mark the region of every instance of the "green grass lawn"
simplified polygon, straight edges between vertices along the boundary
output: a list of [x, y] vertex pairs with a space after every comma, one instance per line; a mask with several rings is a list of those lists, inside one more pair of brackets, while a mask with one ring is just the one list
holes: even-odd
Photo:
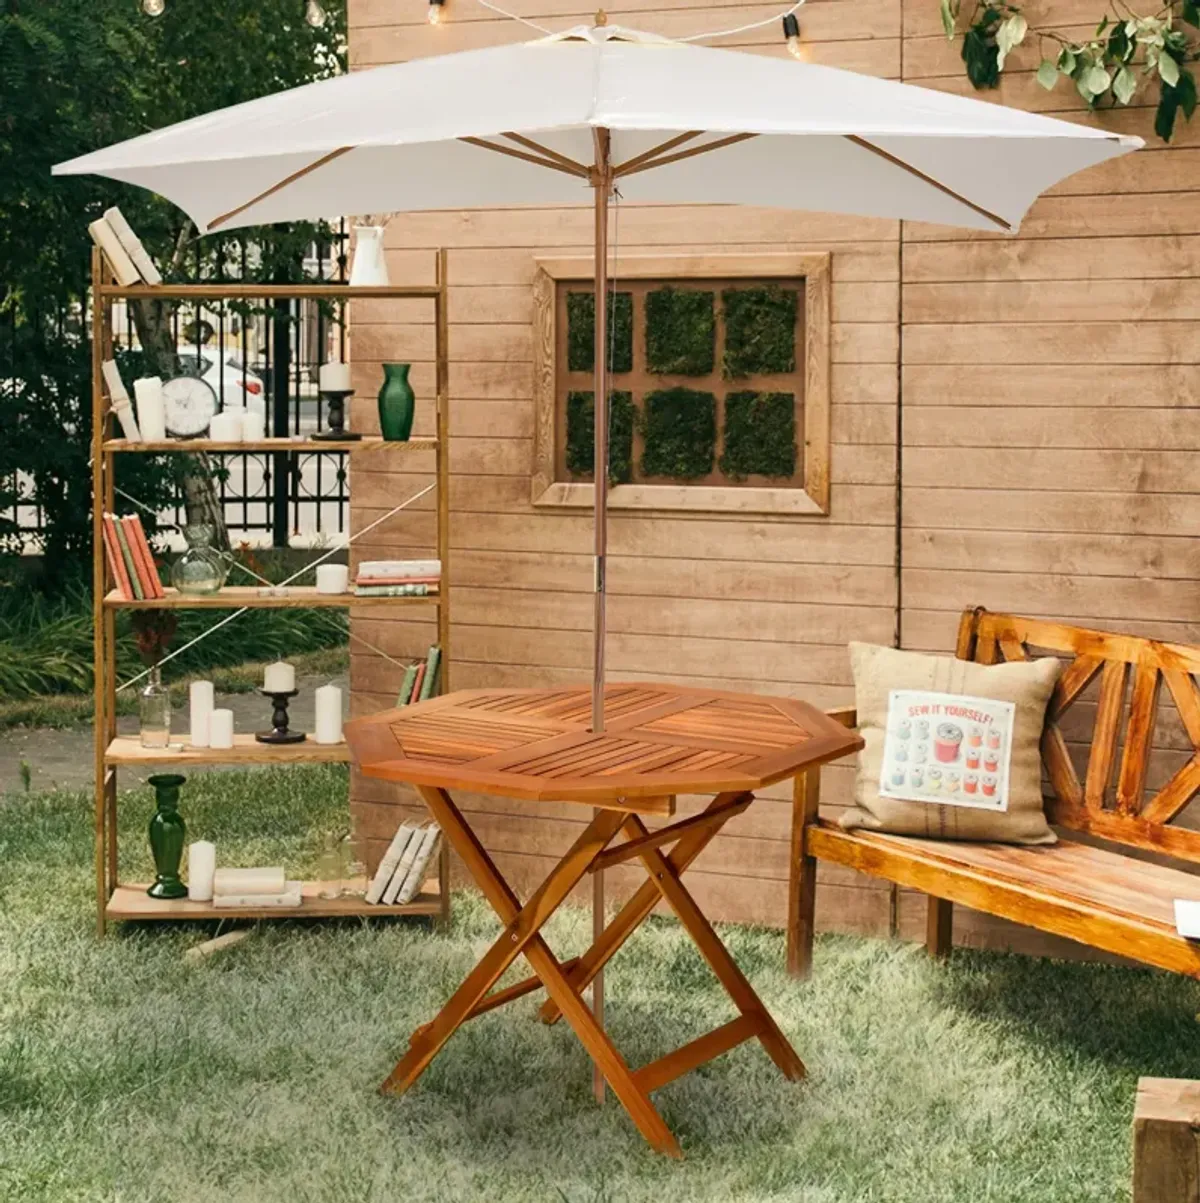
[[[1197, 992], [1190, 981], [1150, 972], [965, 952], [938, 966], [912, 946], [833, 937], [819, 940], [814, 979], [801, 985], [784, 976], [781, 933], [749, 928], [724, 929], [731, 949], [810, 1068], [807, 1082], [787, 1083], [758, 1046], [747, 1044], [655, 1095], [686, 1153], [682, 1164], [652, 1154], [614, 1101], [598, 1109], [591, 1100], [589, 1062], [566, 1025], [545, 1028], [533, 1019], [539, 994], [472, 1022], [450, 1043], [409, 1096], [391, 1100], [375, 1093], [415, 1026], [431, 1017], [498, 930], [489, 910], [473, 895], [456, 896], [452, 932], [440, 935], [421, 922], [264, 926], [239, 946], [195, 965], [181, 955], [212, 932], [206, 928], [124, 929], [98, 943], [91, 910], [90, 798], [58, 791], [0, 801], [0, 1201], [382, 1203], [386, 1200], [517, 1200], [589, 1203], [764, 1200], [812, 1203], [1106, 1203], [1129, 1198], [1129, 1128], [1136, 1077], [1197, 1075]], [[344, 769], [322, 768], [199, 776], [185, 788], [184, 809], [194, 837], [215, 837], [224, 863], [278, 861], [305, 872], [344, 805]], [[732, 1016], [728, 1001], [673, 920], [653, 920], [614, 961], [608, 977], [610, 1031], [636, 1065]], [[145, 876], [150, 793], [127, 794], [120, 852], [125, 873]], [[591, 920], [571, 911], [552, 924], [551, 943], [562, 956], [585, 945]]]

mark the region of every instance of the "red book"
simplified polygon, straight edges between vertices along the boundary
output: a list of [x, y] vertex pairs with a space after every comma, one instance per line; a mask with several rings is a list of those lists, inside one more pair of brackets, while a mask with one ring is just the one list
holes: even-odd
[[125, 600], [134, 600], [134, 595], [118, 542], [115, 525], [115, 516], [105, 513], [103, 517], [104, 540], [110, 568], [114, 578], [114, 583]]
[[422, 663], [418, 668], [413, 684], [412, 691], [408, 700], [410, 704], [415, 702], [420, 696], [421, 685], [426, 671], [426, 664]]
[[121, 523], [133, 558], [135, 568], [143, 594], [146, 599], [152, 599], [157, 596], [153, 582], [156, 575], [152, 569], [152, 565], [148, 568], [143, 547], [139, 538], [134, 516], [125, 516], [118, 519]]
[[153, 550], [149, 544], [140, 515], [133, 515], [131, 520], [135, 527], [138, 541], [144, 553], [144, 558], [149, 578], [153, 587], [153, 596], [159, 598], [165, 597], [165, 593], [155, 561]]

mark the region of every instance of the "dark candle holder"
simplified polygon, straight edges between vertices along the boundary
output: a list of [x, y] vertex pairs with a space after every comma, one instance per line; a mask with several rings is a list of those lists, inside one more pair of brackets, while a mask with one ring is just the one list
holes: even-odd
[[354, 390], [321, 390], [320, 396], [328, 402], [329, 408], [328, 417], [329, 429], [312, 435], [312, 439], [316, 441], [357, 441], [363, 438], [361, 434], [349, 432], [345, 427], [345, 403], [347, 398], [353, 395]]
[[269, 697], [273, 700], [272, 730], [268, 732], [257, 732], [255, 738], [258, 742], [277, 745], [292, 744], [306, 741], [305, 732], [297, 732], [289, 730], [288, 700], [297, 695], [298, 691], [276, 692], [265, 690], [260, 690], [264, 697]]

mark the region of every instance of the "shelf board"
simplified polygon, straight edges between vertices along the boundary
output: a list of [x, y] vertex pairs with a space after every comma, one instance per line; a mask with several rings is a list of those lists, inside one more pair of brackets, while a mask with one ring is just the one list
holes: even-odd
[[351, 594], [320, 594], [314, 586], [299, 586], [291, 585], [286, 596], [260, 595], [258, 586], [226, 586], [216, 593], [201, 595], [182, 595], [167, 587], [165, 597], [160, 599], [126, 599], [118, 589], [111, 590], [104, 598], [105, 607], [111, 609], [231, 609], [244, 607], [255, 608], [342, 608], [355, 605], [396, 604], [439, 604], [442, 596], [438, 593], [423, 596], [362, 597]]
[[415, 437], [405, 441], [385, 440], [378, 436], [364, 436], [361, 440], [341, 441], [328, 441], [309, 438], [266, 438], [261, 440], [232, 442], [214, 441], [206, 438], [190, 439], [171, 439], [148, 442], [134, 442], [124, 439], [108, 439], [103, 442], [102, 449], [105, 453], [163, 453], [186, 452], [228, 453], [249, 452], [299, 452], [308, 454], [320, 452], [344, 452], [357, 453], [435, 450], [438, 440], [434, 437]]
[[[144, 748], [137, 737], [116, 737], [109, 743], [105, 756], [106, 765], [148, 766], [152, 765], [175, 764], [345, 763], [351, 760], [348, 747], [344, 742], [333, 744], [317, 744], [311, 734], [303, 743], [284, 745], [265, 744], [257, 741], [252, 733], [239, 733], [234, 735], [234, 747], [225, 749], [196, 748], [185, 742], [164, 748]], [[266, 716], [271, 706], [265, 702], [264, 727], [269, 726]]]
[[368, 904], [360, 897], [319, 898], [322, 882], [304, 882], [300, 907], [220, 907], [211, 902], [194, 902], [188, 899], [162, 900], [149, 897], [146, 884], [117, 885], [108, 901], [105, 912], [109, 920], [158, 920], [255, 919], [324, 918], [360, 916], [435, 916], [441, 914], [442, 902], [436, 877], [427, 880], [421, 893], [410, 903], [403, 905]]
[[153, 285], [141, 284], [125, 286], [102, 282], [96, 288], [100, 296], [109, 299], [178, 299], [182, 300], [221, 299], [237, 299], [241, 300], [314, 298], [319, 299], [359, 299], [438, 298], [442, 290], [436, 285], [353, 286], [335, 283], [267, 284], [208, 283], [185, 285]]

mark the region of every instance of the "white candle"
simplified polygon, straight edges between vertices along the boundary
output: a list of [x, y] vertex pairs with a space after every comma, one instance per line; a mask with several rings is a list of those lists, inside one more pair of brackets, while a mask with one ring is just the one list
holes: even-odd
[[157, 376], [140, 378], [134, 382], [138, 425], [143, 438], [147, 442], [165, 441], [166, 437], [165, 420], [165, 407], [161, 379]]
[[260, 441], [264, 439], [266, 434], [265, 415], [256, 411], [247, 410], [242, 417], [242, 439], [249, 442]]
[[215, 871], [215, 845], [207, 841], [195, 841], [188, 846], [188, 898], [193, 901], [210, 901], [213, 897], [213, 887]]
[[320, 744], [336, 744], [342, 742], [342, 690], [336, 686], [331, 684], [315, 689], [315, 741]]
[[318, 592], [324, 594], [341, 594], [346, 592], [348, 587], [349, 573], [348, 566], [340, 564], [324, 564], [318, 566], [316, 570], [316, 587]]
[[241, 442], [243, 437], [243, 416], [240, 410], [227, 410], [216, 414], [211, 419], [209, 427], [209, 439], [215, 442]]
[[189, 689], [190, 723], [190, 742], [193, 747], [208, 747], [210, 743], [210, 722], [214, 704], [214, 687], [211, 681], [202, 680], [192, 682]]
[[327, 392], [346, 392], [351, 391], [350, 365], [334, 361], [320, 366], [319, 374], [319, 390]]
[[266, 666], [263, 690], [268, 693], [286, 693], [295, 690], [295, 668], [286, 662], [278, 661]]
[[212, 709], [209, 718], [209, 746], [215, 749], [227, 749], [233, 747], [233, 734], [234, 730], [233, 717], [233, 711], [229, 709]]

